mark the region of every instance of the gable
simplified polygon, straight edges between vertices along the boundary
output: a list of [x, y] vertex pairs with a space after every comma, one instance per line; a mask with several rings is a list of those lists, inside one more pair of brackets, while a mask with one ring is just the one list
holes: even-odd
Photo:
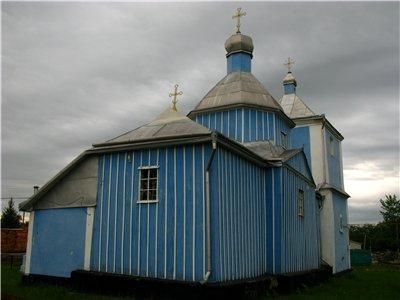
[[306, 156], [303, 150], [301, 150], [296, 153], [296, 154], [289, 158], [284, 162], [284, 166], [285, 165], [304, 176], [308, 181], [314, 185], [315, 185], [311, 170], [310, 169]]
[[40, 189], [38, 193], [29, 198], [25, 203], [21, 203], [20, 209], [24, 211], [35, 209], [66, 208], [69, 207], [86, 207], [96, 205], [97, 188], [98, 166], [98, 156], [88, 155], [85, 152], [79, 156], [64, 169], [50, 180]]

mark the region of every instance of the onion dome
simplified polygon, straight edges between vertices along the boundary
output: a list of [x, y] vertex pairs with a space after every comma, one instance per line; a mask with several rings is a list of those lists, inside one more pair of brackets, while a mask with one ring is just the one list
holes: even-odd
[[254, 49], [252, 38], [246, 35], [244, 35], [239, 33], [233, 35], [226, 40], [225, 44], [225, 48], [227, 52], [226, 56], [228, 57], [229, 56], [234, 53], [241, 52], [247, 53], [251, 55], [252, 58], [252, 53]]

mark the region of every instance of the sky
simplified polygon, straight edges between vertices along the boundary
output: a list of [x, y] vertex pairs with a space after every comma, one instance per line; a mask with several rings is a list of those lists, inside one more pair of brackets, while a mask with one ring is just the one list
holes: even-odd
[[149, 122], [170, 105], [169, 93], [178, 82], [183, 93], [177, 108], [187, 114], [217, 82], [226, 75], [225, 40], [235, 32], [235, 24], [231, 17], [239, 6], [248, 14], [242, 18], [241, 32], [252, 37], [254, 44], [252, 72], [277, 100], [282, 96], [282, 80], [287, 72], [283, 64], [289, 56], [296, 61], [292, 71], [298, 83], [297, 94], [317, 113], [325, 113], [328, 119], [344, 136], [343, 154], [345, 189], [352, 196], [349, 200], [349, 222], [355, 224], [380, 221], [379, 200], [387, 194], [399, 194], [399, 3], [360, 2], [304, 3], [274, 2], [174, 3], [89, 3], [2, 2], [2, 38], [1, 161], [1, 197], [26, 197], [32, 194], [34, 185], [42, 186], [75, 157], [95, 143], [104, 141]]

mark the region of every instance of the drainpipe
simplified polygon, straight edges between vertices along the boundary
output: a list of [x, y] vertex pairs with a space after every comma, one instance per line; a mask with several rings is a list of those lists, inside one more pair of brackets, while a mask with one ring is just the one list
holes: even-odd
[[206, 237], [206, 266], [207, 270], [204, 276], [204, 280], [200, 283], [203, 284], [207, 282], [211, 273], [211, 239], [210, 226], [211, 228], [210, 219], [210, 170], [211, 166], [217, 147], [217, 135], [214, 131], [211, 135], [212, 141], [212, 152], [207, 164], [205, 172], [205, 193], [206, 199], [205, 210], [205, 219], [206, 225], [205, 223]]

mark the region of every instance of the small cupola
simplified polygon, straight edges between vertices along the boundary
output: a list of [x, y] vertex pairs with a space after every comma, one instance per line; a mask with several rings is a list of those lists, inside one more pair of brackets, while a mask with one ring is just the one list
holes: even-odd
[[294, 65], [294, 61], [289, 58], [291, 57], [289, 57], [287, 62], [283, 65], [287, 66], [288, 70], [288, 72], [284, 78], [283, 80], [284, 94], [295, 94], [296, 92], [297, 83], [296, 80], [291, 71], [291, 67]]
[[251, 72], [251, 60], [253, 56], [252, 54], [254, 48], [252, 39], [249, 36], [241, 34], [240, 29], [240, 17], [244, 16], [247, 14], [241, 11], [241, 8], [238, 8], [236, 14], [231, 17], [237, 19], [236, 29], [236, 33], [228, 38], [225, 43], [225, 48], [227, 52], [226, 56], [227, 58], [227, 74], [238, 71], [247, 72]]

